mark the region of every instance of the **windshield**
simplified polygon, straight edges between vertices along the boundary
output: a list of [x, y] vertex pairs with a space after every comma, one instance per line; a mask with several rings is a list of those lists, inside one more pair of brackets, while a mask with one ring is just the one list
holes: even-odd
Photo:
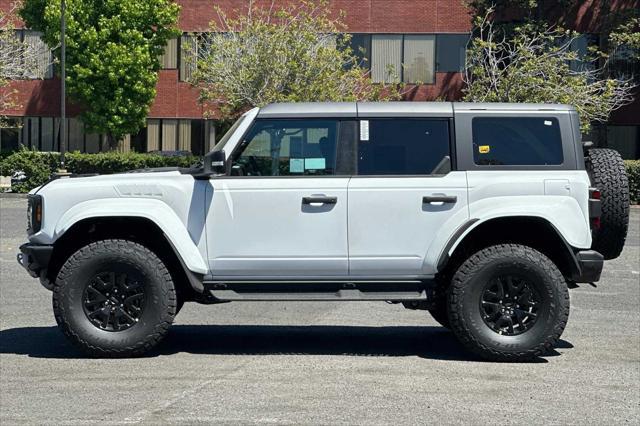
[[223, 149], [225, 145], [231, 137], [235, 132], [236, 130], [245, 119], [247, 115], [245, 114], [240, 117], [229, 129], [215, 146], [214, 150], [218, 151]]

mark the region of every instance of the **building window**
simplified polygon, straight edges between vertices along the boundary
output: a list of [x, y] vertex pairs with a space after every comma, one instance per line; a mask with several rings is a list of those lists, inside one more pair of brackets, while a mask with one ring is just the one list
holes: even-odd
[[178, 39], [170, 39], [165, 47], [164, 54], [160, 56], [160, 64], [162, 69], [178, 69]]
[[[191, 133], [190, 148], [191, 152], [195, 155], [205, 155], [205, 120], [190, 120], [190, 127]], [[185, 151], [190, 149], [185, 147]]]
[[590, 48], [593, 47], [598, 46], [599, 38], [597, 34], [581, 34], [572, 40], [569, 46], [569, 50], [576, 53], [577, 59], [570, 61], [570, 70], [579, 72], [596, 70], [597, 66], [597, 61], [590, 52]]
[[85, 134], [84, 123], [80, 119], [76, 118], [72, 118], [68, 120], [67, 129], [67, 149], [70, 151], [85, 151]]
[[27, 54], [35, 59], [28, 64], [25, 64], [25, 70], [24, 79], [49, 79], [53, 77], [53, 58], [51, 50], [41, 38], [42, 33], [30, 30], [18, 30], [17, 35], [20, 42], [22, 42], [29, 51]]
[[183, 34], [180, 39], [179, 76], [180, 81], [191, 81], [193, 74], [197, 68], [198, 49], [197, 34]]
[[161, 138], [162, 143], [161, 146], [163, 151], [176, 151], [177, 145], [177, 135], [178, 137], [177, 128], [178, 120], [174, 119], [162, 119], [161, 131], [162, 129]]
[[607, 147], [615, 149], [619, 152], [624, 159], [640, 159], [640, 126], [629, 126], [607, 125]]
[[610, 56], [608, 67], [610, 75], [615, 78], [626, 79], [632, 78], [636, 83], [640, 82], [640, 52], [636, 49], [634, 49], [627, 45], [617, 46]]
[[470, 39], [470, 34], [438, 34], [436, 37], [436, 50], [437, 54], [436, 69], [439, 72], [463, 72], [465, 68], [466, 51], [467, 45]]
[[135, 151], [140, 152], [171, 151], [183, 151], [190, 152], [197, 155], [202, 155], [204, 148], [204, 120], [198, 119], [175, 119], [147, 119], [147, 128], [132, 137], [130, 142], [131, 146]]
[[361, 67], [368, 70], [371, 66], [371, 50], [372, 38], [370, 34], [351, 34], [351, 38], [349, 42], [349, 46], [352, 51], [352, 55], [356, 57], [357, 63]]
[[43, 151], [54, 151], [57, 137], [57, 133], [55, 125], [55, 121], [53, 117], [40, 117], [40, 132], [41, 140], [40, 149]]
[[99, 153], [102, 149], [102, 136], [98, 134], [93, 133], [91, 134], [86, 134], [85, 139], [85, 153]]
[[0, 129], [0, 152], [8, 152], [17, 150], [22, 143], [22, 132], [23, 120], [20, 118], [5, 118], [2, 126]]
[[147, 151], [147, 127], [140, 130], [137, 134], [131, 135], [130, 144], [132, 151], [141, 153]]
[[149, 152], [160, 151], [160, 126], [161, 120], [153, 119], [148, 119], [147, 122], [147, 138], [146, 151]]
[[402, 50], [402, 35], [377, 35], [372, 35], [371, 62], [371, 75], [374, 82], [383, 82], [387, 83], [396, 81], [401, 78]]
[[403, 62], [403, 70], [402, 81], [408, 83], [414, 83], [419, 82], [432, 84], [435, 80], [434, 73], [435, 36], [431, 35], [404, 35]]
[[434, 82], [434, 70], [435, 36], [431, 35], [399, 35], [373, 34], [371, 42], [371, 74], [374, 82], [383, 82], [388, 83], [396, 81], [401, 81], [407, 83], [415, 83], [419, 82], [431, 84]]

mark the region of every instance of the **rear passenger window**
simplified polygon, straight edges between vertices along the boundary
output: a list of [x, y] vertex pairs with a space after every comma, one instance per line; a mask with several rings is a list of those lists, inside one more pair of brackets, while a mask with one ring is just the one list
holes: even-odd
[[550, 117], [477, 117], [472, 119], [474, 162], [478, 165], [559, 165], [563, 163], [562, 143], [558, 119]]
[[448, 120], [434, 119], [362, 119], [360, 123], [360, 135], [358, 147], [358, 175], [418, 175], [441, 174], [447, 173], [450, 169], [449, 144], [449, 127]]

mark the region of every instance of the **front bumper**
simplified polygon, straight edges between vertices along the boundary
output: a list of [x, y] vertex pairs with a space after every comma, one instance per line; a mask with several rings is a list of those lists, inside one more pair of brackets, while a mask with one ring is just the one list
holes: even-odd
[[26, 243], [20, 246], [20, 253], [17, 254], [17, 260], [20, 265], [24, 267], [27, 272], [34, 278], [40, 278], [46, 273], [53, 250], [53, 245], [41, 245], [29, 243]]
[[592, 250], [583, 250], [576, 253], [576, 258], [578, 269], [577, 273], [572, 278], [572, 280], [578, 283], [592, 283], [599, 280], [603, 268], [604, 260], [603, 255], [596, 251]]

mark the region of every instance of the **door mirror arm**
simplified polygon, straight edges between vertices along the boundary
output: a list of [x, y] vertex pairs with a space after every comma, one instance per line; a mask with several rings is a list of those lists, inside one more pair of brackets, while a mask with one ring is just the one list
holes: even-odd
[[204, 156], [202, 172], [195, 177], [205, 179], [213, 176], [226, 175], [227, 171], [226, 162], [226, 156], [223, 150], [209, 152], [209, 153]]

